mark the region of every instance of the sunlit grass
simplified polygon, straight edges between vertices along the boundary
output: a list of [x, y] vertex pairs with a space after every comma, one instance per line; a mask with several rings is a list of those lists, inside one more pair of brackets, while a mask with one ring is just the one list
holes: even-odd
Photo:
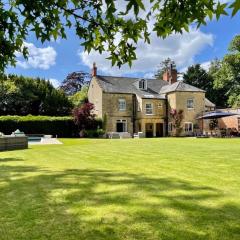
[[0, 153], [0, 239], [6, 240], [11, 239], [52, 239], [56, 240], [83, 239], [107, 239], [111, 240], [126, 239], [179, 239], [183, 240], [210, 239], [240, 239], [240, 139], [222, 139], [166, 138], [162, 139], [96, 140], [63, 139], [63, 145], [34, 146], [27, 150]]

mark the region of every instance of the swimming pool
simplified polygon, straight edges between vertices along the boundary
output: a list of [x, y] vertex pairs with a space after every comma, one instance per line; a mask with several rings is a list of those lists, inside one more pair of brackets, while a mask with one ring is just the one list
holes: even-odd
[[35, 136], [37, 137], [31, 136], [29, 137], [28, 138], [28, 142], [31, 143], [41, 142], [42, 138], [43, 137]]
[[30, 135], [32, 136], [28, 136], [28, 144], [33, 145], [37, 145], [54, 144], [62, 144], [62, 142], [61, 142], [56, 138], [52, 138], [52, 136], [48, 135], [41, 135], [43, 136], [39, 135]]

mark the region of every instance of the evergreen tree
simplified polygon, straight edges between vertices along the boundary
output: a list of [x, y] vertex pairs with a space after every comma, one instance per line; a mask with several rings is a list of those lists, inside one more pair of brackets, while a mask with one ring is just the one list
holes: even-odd
[[227, 98], [224, 93], [223, 89], [216, 89], [214, 86], [214, 78], [213, 76], [215, 71], [217, 71], [218, 65], [218, 60], [216, 60], [211, 63], [210, 68], [208, 72], [204, 69], [202, 68], [200, 64], [196, 64], [191, 66], [187, 69], [187, 71], [183, 76], [183, 81], [188, 84], [192, 85], [196, 87], [206, 91], [206, 97], [211, 101], [217, 105], [215, 106], [222, 107], [226, 107], [227, 105]]
[[30, 78], [21, 76], [11, 75], [3, 75], [0, 80], [1, 87], [0, 92], [0, 115], [26, 115], [30, 114], [35, 115], [48, 115], [57, 116], [68, 115], [71, 113], [72, 105], [63, 91], [54, 88], [50, 82], [44, 79], [36, 78]]

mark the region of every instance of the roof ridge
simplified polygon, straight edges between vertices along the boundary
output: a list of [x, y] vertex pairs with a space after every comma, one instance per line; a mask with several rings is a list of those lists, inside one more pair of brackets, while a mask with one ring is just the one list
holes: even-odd
[[95, 77], [103, 77], [104, 79], [104, 77], [119, 78], [125, 78], [138, 80], [139, 79], [144, 79], [148, 80], [161, 81], [166, 82], [162, 79], [152, 78], [139, 77], [135, 77], [123, 76], [118, 76], [104, 75], [98, 75]]
[[192, 87], [199, 90], [204, 91], [206, 91], [202, 89], [193, 85], [186, 83], [182, 81], [184, 84]]
[[183, 81], [177, 81], [177, 85], [175, 89], [177, 89], [179, 87], [180, 83], [183, 83]]
[[134, 77], [121, 76], [117, 76], [105, 75], [97, 75], [97, 77], [106, 77], [119, 78], [127, 78], [134, 79], [138, 79], [140, 78]]

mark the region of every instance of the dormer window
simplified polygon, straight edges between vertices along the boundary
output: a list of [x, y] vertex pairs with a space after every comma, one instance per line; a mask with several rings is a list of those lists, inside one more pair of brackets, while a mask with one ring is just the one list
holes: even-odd
[[139, 89], [144, 90], [148, 89], [147, 88], [147, 81], [145, 79], [141, 79], [140, 81], [139, 79]]

